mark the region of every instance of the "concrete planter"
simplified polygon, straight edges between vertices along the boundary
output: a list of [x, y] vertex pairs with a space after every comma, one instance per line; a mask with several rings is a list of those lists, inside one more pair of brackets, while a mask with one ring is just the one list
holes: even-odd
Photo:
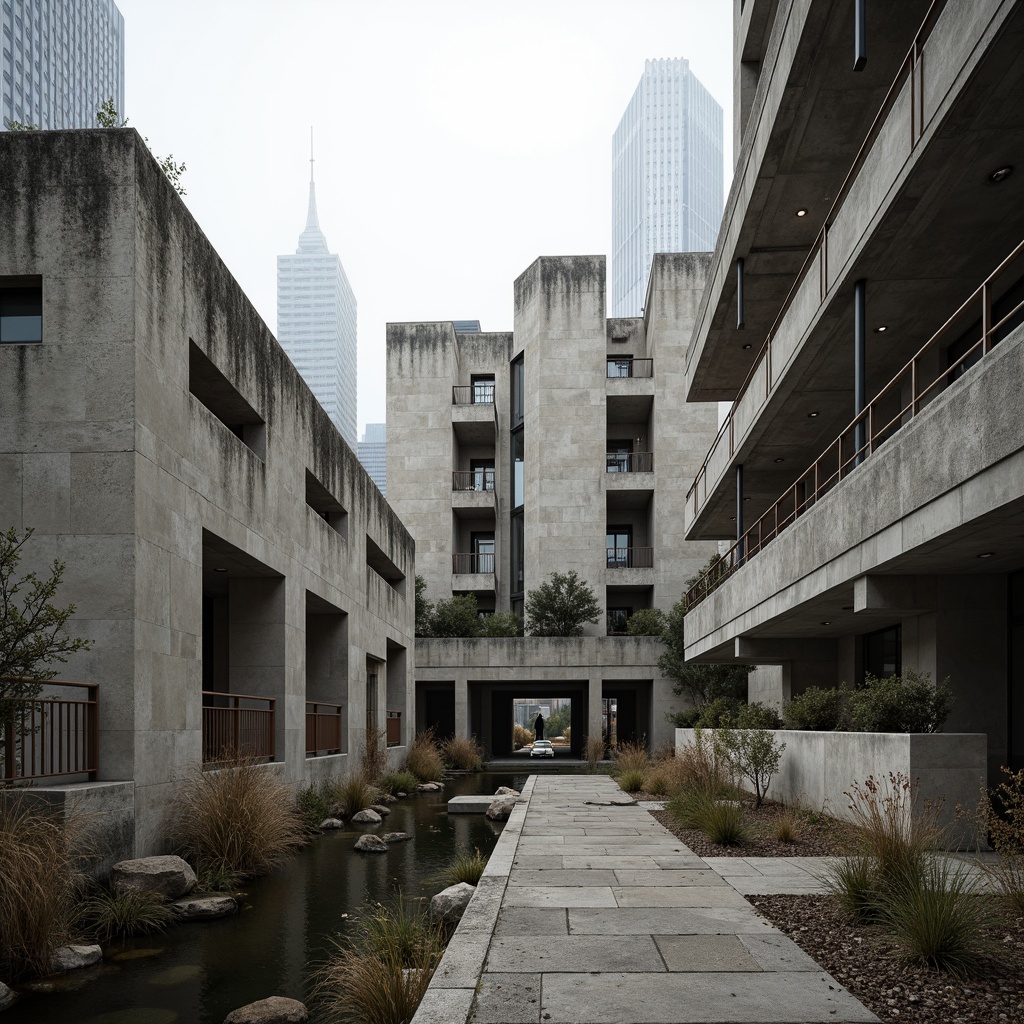
[[[942, 822], [953, 827], [956, 839], [962, 844], [973, 841], [973, 834], [955, 822], [957, 804], [974, 807], [978, 800], [980, 788], [987, 780], [985, 734], [907, 734], [773, 730], [776, 740], [786, 744], [778, 774], [773, 777], [768, 793], [769, 799], [823, 811], [840, 818], [853, 819], [845, 793], [856, 783], [862, 785], [868, 777], [885, 778], [891, 771], [919, 781], [922, 800], [944, 800]], [[693, 741], [694, 729], [676, 729], [676, 750]]]

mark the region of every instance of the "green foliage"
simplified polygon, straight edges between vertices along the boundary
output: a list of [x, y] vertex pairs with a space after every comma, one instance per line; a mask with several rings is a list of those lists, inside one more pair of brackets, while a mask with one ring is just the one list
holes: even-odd
[[873, 921], [877, 917], [876, 874], [874, 860], [868, 854], [859, 854], [854, 856], [838, 858], [829, 866], [822, 878], [827, 890], [838, 899], [839, 903], [854, 921], [862, 923]]
[[821, 731], [832, 731], [841, 730], [847, 727], [847, 713], [846, 709], [849, 693], [844, 683], [839, 687], [826, 688], [811, 686], [784, 705], [784, 717], [787, 728], [794, 730]]
[[706, 729], [727, 728], [731, 726], [736, 722], [741, 706], [739, 701], [730, 697], [718, 697], [703, 704], [695, 724], [696, 728]]
[[[188, 194], [181, 183], [181, 177], [187, 168], [185, 163], [174, 161], [173, 154], [169, 154], [165, 157], [155, 157], [159, 166], [177, 193], [181, 196]], [[128, 118], [121, 118], [114, 104], [113, 98], [108, 98], [101, 106], [96, 115], [97, 126], [101, 128], [120, 128], [127, 127], [129, 123]], [[144, 137], [144, 142], [149, 146], [148, 137]]]
[[80, 926], [101, 945], [118, 939], [164, 931], [175, 919], [174, 913], [161, 896], [151, 892], [121, 891], [97, 888], [84, 899], [78, 908]]
[[564, 573], [553, 572], [538, 588], [527, 593], [525, 605], [526, 611], [526, 629], [531, 636], [557, 637], [582, 636], [584, 623], [596, 623], [601, 609], [593, 590], [585, 581], [580, 579], [575, 571]]
[[53, 560], [46, 578], [40, 578], [34, 571], [17, 576], [23, 548], [34, 532], [30, 527], [21, 536], [13, 526], [0, 536], [0, 726], [11, 721], [15, 710], [15, 702], [34, 698], [41, 691], [40, 682], [54, 678], [54, 663], [65, 663], [68, 655], [90, 649], [92, 641], [67, 635], [66, 624], [75, 611], [75, 604], [60, 608], [52, 602], [62, 582], [65, 562]]
[[450, 885], [465, 883], [475, 886], [477, 885], [487, 864], [487, 858], [480, 853], [479, 849], [475, 849], [473, 855], [463, 852], [458, 854], [453, 860], [446, 871], [446, 879]]
[[554, 737], [563, 735], [565, 730], [571, 725], [571, 706], [562, 706], [558, 710], [553, 712], [546, 720], [544, 730], [546, 738], [550, 739]]
[[740, 705], [735, 718], [735, 728], [742, 729], [781, 729], [783, 725], [782, 717], [774, 707], [757, 702]]
[[515, 612], [496, 612], [489, 616], [484, 617], [480, 622], [480, 635], [487, 637], [522, 637], [524, 632], [523, 620]]
[[476, 597], [472, 594], [455, 596], [450, 599], [437, 601], [430, 623], [430, 635], [437, 638], [453, 638], [474, 637], [480, 635], [481, 623], [478, 612]]
[[933, 687], [928, 673], [920, 673], [908, 668], [901, 677], [896, 675], [881, 678], [866, 674], [864, 687], [851, 692], [849, 696], [849, 716], [852, 730], [866, 732], [932, 733], [940, 730], [952, 708], [954, 698], [947, 679]]
[[406, 769], [420, 781], [439, 781], [444, 775], [444, 765], [432, 727], [417, 735], [409, 749], [407, 757]]
[[32, 124], [15, 121], [10, 119], [4, 118], [4, 124], [7, 130], [14, 132], [19, 131], [31, 131], [38, 130], [38, 126]]
[[371, 782], [367, 776], [360, 772], [353, 772], [343, 780], [337, 783], [332, 787], [335, 798], [334, 802], [342, 804], [345, 809], [345, 815], [350, 816], [363, 809], [368, 808], [379, 800], [379, 788]]
[[108, 98], [101, 106], [96, 115], [97, 126], [101, 128], [119, 128], [128, 126], [128, 118], [121, 119], [119, 114], [116, 109], [113, 98]]
[[420, 637], [429, 637], [434, 606], [432, 602], [427, 599], [426, 595], [427, 583], [422, 575], [416, 575], [415, 580], [415, 636]]
[[296, 808], [310, 831], [317, 830], [321, 822], [327, 818], [331, 809], [338, 801], [335, 784], [326, 781], [313, 784], [300, 790], [296, 797]]
[[634, 612], [628, 619], [626, 625], [626, 634], [633, 636], [661, 636], [665, 628], [666, 616], [660, 609], [650, 608], [641, 608]]
[[378, 784], [380, 791], [393, 795], [403, 792], [407, 794], [415, 792], [419, 781], [413, 773], [407, 770], [402, 770], [384, 775]]
[[667, 805], [666, 810], [685, 828], [696, 829], [704, 833], [711, 842], [727, 846], [740, 844], [748, 838], [750, 829], [744, 824], [742, 804], [738, 801], [725, 799], [711, 791], [698, 788], [687, 788], [678, 793]]
[[619, 745], [615, 752], [615, 762], [613, 774], [619, 776], [626, 772], [637, 772], [645, 774], [650, 771], [652, 763], [645, 743], [636, 743], [628, 742]]
[[738, 774], [747, 778], [755, 788], [755, 808], [760, 808], [773, 775], [778, 771], [786, 744], [775, 740], [774, 735], [767, 729], [748, 728], [744, 729], [723, 729], [717, 738], [721, 743]]

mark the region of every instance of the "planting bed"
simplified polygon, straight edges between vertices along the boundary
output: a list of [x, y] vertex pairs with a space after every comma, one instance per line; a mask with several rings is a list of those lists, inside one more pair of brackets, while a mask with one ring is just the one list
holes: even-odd
[[1024, 918], [1003, 917], [987, 934], [997, 948], [997, 960], [988, 960], [979, 975], [963, 981], [904, 961], [896, 942], [876, 927], [852, 924], [833, 896], [748, 896], [761, 915], [783, 931], [882, 1020], [920, 1024], [995, 1024], [1002, 1021], [1024, 1022]]

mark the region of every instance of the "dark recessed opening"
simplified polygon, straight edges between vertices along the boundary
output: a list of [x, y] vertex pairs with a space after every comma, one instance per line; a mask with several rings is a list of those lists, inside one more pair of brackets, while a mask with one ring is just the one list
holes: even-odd
[[305, 473], [305, 503], [333, 529], [347, 539], [348, 535], [348, 515], [347, 511], [328, 489], [307, 469]]
[[200, 348], [190, 338], [189, 343], [189, 391], [261, 460], [266, 459], [266, 424], [262, 418]]
[[366, 557], [367, 565], [387, 582], [394, 589], [403, 596], [405, 595], [406, 577], [384, 551], [367, 535], [366, 540]]
[[0, 344], [37, 344], [42, 342], [42, 281], [40, 277], [0, 277]]

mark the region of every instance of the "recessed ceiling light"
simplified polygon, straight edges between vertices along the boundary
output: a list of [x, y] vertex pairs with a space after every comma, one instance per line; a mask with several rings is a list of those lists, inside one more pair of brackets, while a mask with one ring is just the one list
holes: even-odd
[[825, 620], [821, 622], [821, 625], [826, 626], [832, 625], [831, 624], [831, 620]]
[[741, 346], [743, 350], [747, 350], [751, 349], [752, 345], [751, 343], [747, 343]]
[[802, 208], [796, 211], [796, 217], [802, 217], [806, 216], [807, 212], [808, 212], [806, 208]]
[[229, 570], [226, 568], [214, 568], [214, 571], [218, 573], [225, 573]]
[[735, 516], [731, 516], [730, 519], [730, 521], [735, 521], [736, 517]]
[[784, 458], [780, 457], [773, 459], [776, 464], [784, 462]]
[[842, 606], [842, 610], [844, 611], [848, 611], [853, 610], [853, 606]]
[[744, 501], [750, 501], [751, 499], [750, 497], [746, 497], [745, 496]]
[[991, 172], [988, 180], [992, 183], [999, 183], [1006, 180], [1012, 174], [1014, 169], [1012, 165], [1005, 165]]
[[875, 328], [875, 333], [883, 333], [888, 330], [887, 325], [881, 325]]
[[980, 558], [985, 559], [993, 557], [994, 552], [983, 552], [976, 557]]
[[818, 411], [813, 411], [809, 413], [808, 414], [808, 418], [816, 418], [820, 415]]

